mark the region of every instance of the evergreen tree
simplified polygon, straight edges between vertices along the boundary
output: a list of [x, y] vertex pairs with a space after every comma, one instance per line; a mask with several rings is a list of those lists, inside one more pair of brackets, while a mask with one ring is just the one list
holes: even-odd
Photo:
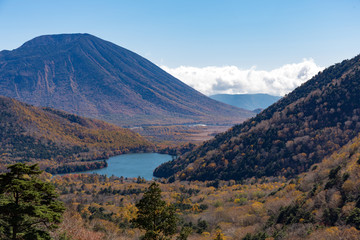
[[8, 167], [10, 172], [0, 175], [0, 239], [9, 240], [34, 240], [51, 239], [49, 232], [52, 229], [56, 228], [56, 224], [60, 222], [62, 214], [65, 209], [62, 203], [57, 200], [57, 195], [54, 188], [51, 184], [38, 179], [41, 172], [36, 164], [29, 166], [22, 163], [18, 163]]
[[171, 205], [167, 205], [166, 202], [161, 199], [161, 190], [158, 185], [154, 181], [150, 186], [146, 192], [145, 191], [143, 198], [135, 205], [138, 209], [137, 216], [136, 218], [132, 219], [132, 223], [137, 227], [146, 231], [145, 235], [143, 237], [144, 240], [161, 240], [170, 239], [172, 235], [174, 235], [176, 231], [176, 227], [178, 219], [175, 215], [175, 208]]

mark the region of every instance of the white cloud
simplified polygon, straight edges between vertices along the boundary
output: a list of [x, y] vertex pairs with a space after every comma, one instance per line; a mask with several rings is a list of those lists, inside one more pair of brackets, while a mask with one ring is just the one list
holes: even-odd
[[222, 93], [232, 94], [251, 93], [266, 93], [274, 95], [282, 96], [288, 93], [324, 69], [316, 64], [313, 59], [304, 59], [301, 63], [287, 64], [279, 68], [269, 71], [258, 70], [254, 67], [247, 69], [240, 69], [235, 66], [230, 66], [218, 67], [212, 66], [200, 68], [195, 67], [183, 66], [175, 68], [170, 68], [162, 65], [161, 68], [190, 86], [206, 95], [210, 95]]

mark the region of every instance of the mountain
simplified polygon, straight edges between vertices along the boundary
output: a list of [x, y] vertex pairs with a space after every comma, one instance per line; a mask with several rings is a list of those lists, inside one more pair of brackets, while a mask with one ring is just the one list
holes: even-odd
[[104, 162], [87, 162], [87, 160], [107, 158], [112, 155], [130, 152], [144, 151], [153, 149], [153, 145], [136, 133], [126, 129], [100, 121], [81, 117], [61, 111], [48, 108], [41, 108], [32, 106], [15, 100], [10, 98], [0, 96], [0, 170], [3, 171], [6, 165], [16, 162], [38, 162], [43, 169], [47, 168], [50, 172], [64, 172], [72, 170], [83, 170], [87, 168], [95, 168], [103, 166]]
[[244, 178], [282, 175], [291, 177], [308, 169], [311, 165], [320, 161], [326, 156], [332, 153], [348, 142], [360, 132], [360, 55], [350, 60], [346, 60], [324, 70], [283, 98], [260, 113], [255, 117], [235, 126], [225, 133], [219, 134], [211, 140], [206, 142], [191, 152], [180, 157], [174, 161], [162, 165], [154, 171], [157, 177], [168, 177], [172, 176], [187, 180], [232, 179], [240, 180]]
[[324, 159], [319, 163], [314, 165], [306, 172], [297, 176], [296, 181], [292, 180], [287, 181], [283, 186], [272, 192], [260, 200], [267, 208], [263, 211], [268, 213], [269, 216], [262, 221], [257, 221], [253, 224], [263, 226], [259, 229], [252, 230], [247, 239], [260, 239], [254, 237], [260, 235], [271, 236], [275, 239], [359, 239], [360, 235], [360, 175], [358, 174], [360, 170], [360, 139], [358, 135], [350, 142], [328, 157]]
[[255, 114], [248, 111], [224, 104], [211, 99], [191, 88], [139, 55], [109, 42], [88, 34], [62, 34], [58, 35], [49, 35], [37, 37], [25, 43], [14, 51], [0, 51], [0, 95], [7, 96], [36, 106], [51, 107], [83, 116], [101, 119], [122, 126], [169, 124], [204, 123], [219, 124], [238, 123]]
[[259, 109], [264, 109], [268, 107], [272, 104], [279, 100], [281, 97], [277, 96], [273, 96], [268, 94], [215, 94], [217, 95], [213, 95], [209, 96], [210, 98], [236, 107], [246, 109], [252, 111], [256, 111], [256, 113], [260, 113]]

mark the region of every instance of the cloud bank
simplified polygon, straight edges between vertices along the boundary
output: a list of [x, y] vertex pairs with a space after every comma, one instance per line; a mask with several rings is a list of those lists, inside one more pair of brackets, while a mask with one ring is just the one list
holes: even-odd
[[287, 64], [279, 68], [269, 71], [258, 70], [254, 67], [247, 69], [240, 69], [235, 66], [230, 66], [218, 67], [212, 66], [200, 68], [195, 67], [183, 66], [175, 68], [170, 68], [162, 65], [161, 68], [190, 86], [204, 94], [209, 95], [225, 93], [230, 94], [259, 93], [267, 93], [272, 95], [283, 96], [302, 84], [324, 69], [316, 64], [313, 59], [304, 59], [302, 62], [293, 64]]

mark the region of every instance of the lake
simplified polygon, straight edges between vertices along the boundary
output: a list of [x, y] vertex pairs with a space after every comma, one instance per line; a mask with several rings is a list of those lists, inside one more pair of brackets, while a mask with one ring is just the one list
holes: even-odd
[[152, 153], [137, 153], [135, 154], [126, 154], [110, 157], [107, 161], [108, 167], [100, 169], [94, 170], [86, 171], [86, 173], [95, 173], [103, 175], [107, 175], [109, 177], [113, 175], [119, 177], [123, 176], [124, 177], [132, 178], [140, 176], [150, 181], [153, 177], [153, 170], [160, 165], [165, 162], [172, 160], [171, 156], [166, 154]]

